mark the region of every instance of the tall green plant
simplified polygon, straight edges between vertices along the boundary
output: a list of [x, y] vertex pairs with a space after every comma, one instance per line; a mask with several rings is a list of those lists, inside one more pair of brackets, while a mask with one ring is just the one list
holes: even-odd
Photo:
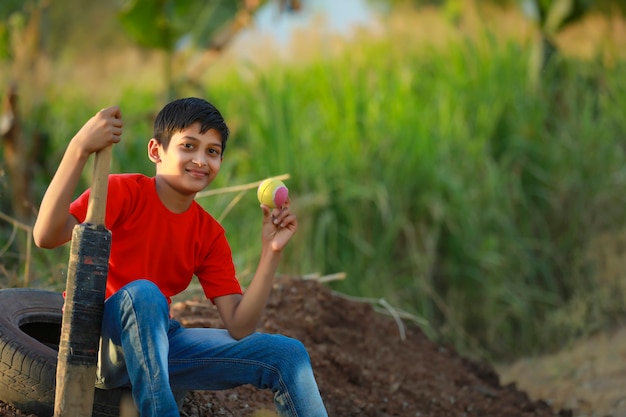
[[[292, 273], [318, 272], [322, 273], [347, 272], [348, 278], [334, 287], [355, 294], [384, 296], [428, 320], [442, 338], [465, 350], [503, 356], [554, 343], [565, 334], [575, 334], [579, 322], [557, 332], [555, 314], [591, 287], [595, 277], [578, 274], [589, 237], [606, 230], [596, 220], [606, 208], [605, 195], [619, 196], [625, 157], [618, 141], [604, 136], [617, 132], [609, 127], [600, 139], [597, 129], [624, 121], [603, 97], [621, 83], [601, 76], [605, 69], [590, 65], [586, 76], [582, 63], [570, 62], [568, 72], [546, 70], [546, 87], [541, 93], [531, 90], [527, 81], [527, 52], [518, 44], [500, 42], [487, 35], [474, 41], [453, 42], [444, 50], [419, 51], [384, 42], [360, 48], [342, 59], [319, 62], [306, 69], [276, 68], [247, 82], [234, 77], [209, 90], [233, 117], [236, 128], [227, 158], [231, 176], [251, 179], [288, 172], [293, 176], [289, 183], [303, 225], [289, 256]], [[255, 230], [238, 227], [249, 215], [246, 206], [225, 221], [237, 242], [250, 242]], [[623, 228], [625, 218], [614, 210], [605, 224]], [[537, 321], [556, 326], [545, 330], [535, 326]], [[560, 92], [556, 102], [551, 87]]]

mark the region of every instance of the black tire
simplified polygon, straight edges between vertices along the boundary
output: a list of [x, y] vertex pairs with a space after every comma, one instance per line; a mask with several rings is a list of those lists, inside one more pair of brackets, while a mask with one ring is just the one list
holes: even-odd
[[[1, 289], [0, 294], [0, 400], [10, 404], [24, 412], [42, 417], [53, 416], [58, 348], [61, 331], [63, 297], [58, 293], [50, 291], [31, 289]], [[95, 389], [93, 412], [93, 417], [119, 417], [119, 404], [123, 389], [103, 390]]]

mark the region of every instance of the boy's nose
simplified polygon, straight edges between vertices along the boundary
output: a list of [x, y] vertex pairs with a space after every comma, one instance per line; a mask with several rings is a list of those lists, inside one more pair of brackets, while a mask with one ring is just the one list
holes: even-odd
[[206, 165], [206, 162], [204, 160], [200, 159], [192, 159], [192, 161], [191, 162], [199, 167]]

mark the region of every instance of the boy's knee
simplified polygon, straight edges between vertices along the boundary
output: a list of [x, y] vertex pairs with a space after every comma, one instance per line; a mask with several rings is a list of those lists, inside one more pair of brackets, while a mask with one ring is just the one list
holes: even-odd
[[160, 291], [156, 284], [148, 280], [144, 279], [138, 279], [127, 284], [120, 289], [120, 291], [125, 291], [131, 295], [135, 295], [146, 294], [146, 296], [152, 296], [157, 291], [160, 295]]
[[279, 355], [295, 363], [300, 362], [310, 362], [310, 358], [305, 346], [302, 342], [296, 339], [280, 335], [276, 335], [277, 343], [277, 347], [276, 351], [279, 352]]
[[125, 293], [133, 305], [141, 305], [149, 308], [153, 308], [156, 314], [156, 309], [163, 308], [168, 309], [168, 305], [167, 300], [156, 285], [149, 280], [142, 279], [136, 280], [126, 285], [119, 290]]

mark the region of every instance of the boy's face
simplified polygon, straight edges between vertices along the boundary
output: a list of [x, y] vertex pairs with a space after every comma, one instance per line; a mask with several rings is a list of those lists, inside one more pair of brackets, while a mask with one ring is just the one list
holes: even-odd
[[200, 133], [200, 123], [195, 123], [188, 128], [173, 135], [166, 151], [154, 138], [150, 141], [148, 151], [151, 160], [156, 163], [156, 172], [158, 176], [163, 178], [170, 187], [183, 194], [194, 194], [204, 189], [214, 180], [220, 169], [222, 160], [222, 146], [221, 135], [213, 128], [204, 133]]

